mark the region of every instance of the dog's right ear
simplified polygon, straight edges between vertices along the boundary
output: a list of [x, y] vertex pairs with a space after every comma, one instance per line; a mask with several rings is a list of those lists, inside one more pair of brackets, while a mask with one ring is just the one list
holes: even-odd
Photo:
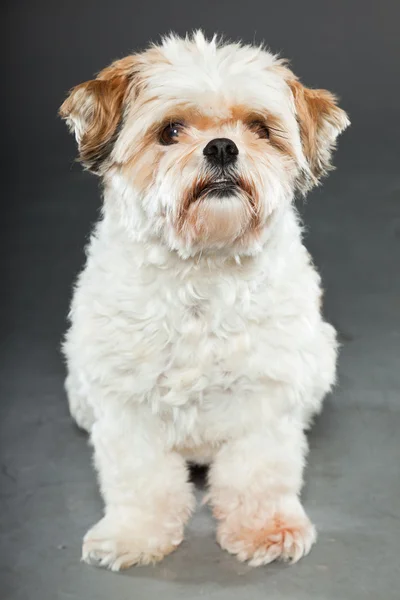
[[136, 72], [136, 60], [135, 56], [129, 56], [112, 64], [101, 72], [96, 79], [81, 84], [72, 89], [69, 95], [61, 107], [59, 113], [76, 137], [79, 149], [79, 159], [87, 169], [97, 174], [101, 174], [104, 170], [118, 134], [120, 124], [122, 120], [126, 98]]

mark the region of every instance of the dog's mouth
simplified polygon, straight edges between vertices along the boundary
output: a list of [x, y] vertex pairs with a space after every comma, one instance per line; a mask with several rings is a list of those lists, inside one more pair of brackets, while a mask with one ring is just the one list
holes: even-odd
[[209, 172], [199, 176], [187, 191], [181, 203], [177, 221], [178, 230], [187, 232], [191, 227], [197, 237], [202, 231], [206, 236], [210, 236], [212, 230], [217, 237], [224, 231], [229, 238], [236, 227], [239, 235], [247, 228], [251, 227], [257, 229], [259, 221], [259, 198], [254, 183], [242, 174], [235, 172], [223, 172]]
[[191, 203], [206, 198], [216, 198], [216, 199], [228, 196], [233, 194], [241, 189], [240, 182], [235, 177], [222, 176], [211, 179], [201, 180], [193, 187], [191, 198]]

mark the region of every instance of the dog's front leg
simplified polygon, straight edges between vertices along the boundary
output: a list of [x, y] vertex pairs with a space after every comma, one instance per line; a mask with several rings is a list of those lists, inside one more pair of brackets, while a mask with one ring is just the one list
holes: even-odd
[[93, 427], [91, 435], [102, 494], [105, 504], [105, 515], [84, 537], [82, 559], [88, 563], [109, 568], [115, 571], [137, 564], [147, 564], [160, 560], [178, 546], [183, 538], [183, 530], [194, 504], [194, 499], [185, 462], [180, 455], [166, 450], [161, 429], [157, 420], [151, 413], [147, 414], [142, 404], [139, 414], [131, 414], [124, 408], [103, 414]]
[[217, 538], [222, 548], [237, 556], [242, 561], [248, 560], [254, 566], [268, 563], [278, 558], [289, 561], [295, 562], [308, 553], [316, 538], [315, 529], [305, 513], [299, 499], [306, 448], [306, 441], [300, 424], [283, 417], [263, 428], [258, 425], [256, 430], [238, 439], [227, 442], [220, 450], [210, 470], [211, 499], [215, 516], [220, 522], [218, 528]]

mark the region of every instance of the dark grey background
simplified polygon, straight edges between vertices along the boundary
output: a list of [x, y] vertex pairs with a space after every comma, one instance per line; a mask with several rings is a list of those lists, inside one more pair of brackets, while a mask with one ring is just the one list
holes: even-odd
[[[400, 298], [399, 113], [400, 3], [387, 0], [305, 0], [155, 1], [87, 0], [63, 2], [15, 0], [2, 5], [2, 114], [4, 118], [1, 163], [3, 210], [0, 222], [1, 308], [0, 404], [1, 434], [0, 512], [2, 565], [0, 588], [6, 600], [102, 599], [155, 598], [270, 598], [276, 600], [398, 598], [399, 514]], [[172, 29], [181, 34], [198, 27], [249, 42], [264, 42], [290, 59], [294, 70], [308, 86], [329, 88], [339, 95], [353, 125], [341, 138], [335, 162], [338, 168], [302, 208], [308, 232], [306, 241], [323, 276], [326, 290], [326, 313], [339, 329], [343, 345], [340, 364], [340, 383], [311, 434], [311, 453], [303, 502], [320, 530], [320, 541], [310, 556], [294, 567], [275, 565], [253, 571], [220, 551], [214, 542], [213, 525], [209, 510], [200, 507], [190, 525], [186, 544], [157, 568], [136, 568], [119, 577], [79, 565], [80, 538], [102, 511], [85, 437], [74, 428], [68, 417], [63, 389], [63, 368], [58, 349], [65, 322], [72, 282], [83, 261], [83, 247], [101, 202], [95, 178], [74, 165], [75, 143], [55, 114], [69, 88], [90, 77], [113, 59], [138, 49]], [[202, 474], [197, 475], [199, 499], [203, 495]]]

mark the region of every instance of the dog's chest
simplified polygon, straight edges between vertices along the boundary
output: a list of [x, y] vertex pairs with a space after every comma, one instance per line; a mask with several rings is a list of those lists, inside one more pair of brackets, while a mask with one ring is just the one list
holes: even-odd
[[249, 376], [249, 359], [259, 349], [261, 334], [256, 332], [266, 317], [265, 308], [260, 305], [256, 282], [232, 277], [223, 277], [213, 280], [207, 279], [185, 282], [163, 290], [164, 316], [162, 327], [164, 343], [165, 368], [157, 381], [165, 401], [178, 402], [214, 391], [219, 392], [231, 390], [245, 377]]

